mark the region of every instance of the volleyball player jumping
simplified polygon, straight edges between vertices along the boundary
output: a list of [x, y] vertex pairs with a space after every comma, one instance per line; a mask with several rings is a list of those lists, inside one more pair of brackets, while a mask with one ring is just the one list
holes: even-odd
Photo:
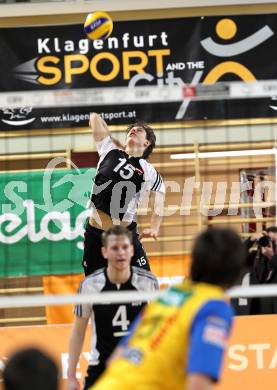
[[[101, 234], [114, 225], [123, 225], [131, 231], [133, 239], [134, 253], [131, 264], [149, 270], [149, 263], [144, 249], [140, 241], [141, 238], [150, 237], [157, 239], [162, 217], [162, 212], [165, 189], [161, 176], [151, 164], [146, 161], [155, 146], [156, 139], [153, 129], [141, 121], [127, 127], [125, 146], [121, 145], [111, 137], [106, 123], [97, 113], [92, 113], [90, 117], [90, 125], [100, 159], [99, 160], [92, 190], [90, 206], [92, 211], [85, 233], [83, 264], [85, 275], [89, 275], [106, 264], [101, 252]], [[137, 231], [136, 214], [139, 201], [149, 193], [151, 201], [155, 195], [155, 205], [152, 209], [150, 227], [142, 231], [140, 237]]]

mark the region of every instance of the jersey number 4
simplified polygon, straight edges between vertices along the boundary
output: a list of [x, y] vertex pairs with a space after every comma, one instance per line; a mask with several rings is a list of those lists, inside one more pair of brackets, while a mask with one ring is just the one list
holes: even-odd
[[127, 318], [127, 309], [125, 305], [120, 305], [117, 310], [112, 321], [112, 326], [115, 327], [119, 327], [122, 329], [119, 331], [113, 332], [113, 336], [116, 337], [120, 337], [124, 335], [128, 334], [128, 327], [130, 323], [130, 322]]
[[119, 163], [113, 170], [114, 172], [118, 172], [122, 178], [127, 180], [131, 178], [133, 176], [135, 169], [132, 165], [128, 163], [126, 165], [127, 159], [125, 158], [119, 158]]

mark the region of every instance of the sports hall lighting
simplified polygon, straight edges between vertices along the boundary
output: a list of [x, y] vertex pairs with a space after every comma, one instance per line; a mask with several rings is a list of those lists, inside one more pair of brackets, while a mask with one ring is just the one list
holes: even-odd
[[194, 159], [197, 157], [202, 159], [205, 158], [212, 158], [233, 157], [249, 156], [266, 155], [275, 155], [277, 150], [273, 149], [260, 149], [258, 150], [250, 150], [230, 151], [208, 152], [197, 153], [199, 154], [196, 157], [196, 153], [188, 153], [174, 154], [170, 155], [171, 160], [172, 159]]

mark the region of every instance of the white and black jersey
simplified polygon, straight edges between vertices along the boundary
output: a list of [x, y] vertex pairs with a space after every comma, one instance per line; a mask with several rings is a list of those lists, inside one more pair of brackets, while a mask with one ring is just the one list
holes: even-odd
[[164, 193], [165, 189], [163, 181], [160, 175], [153, 166], [144, 159], [140, 157], [133, 157], [128, 155], [125, 151], [118, 148], [109, 135], [96, 145], [100, 158], [98, 165], [91, 196], [91, 201], [95, 208], [104, 212], [113, 218], [123, 220], [130, 223], [135, 219], [135, 215], [138, 203], [145, 191], [155, 191]]
[[[131, 323], [140, 311], [144, 303], [133, 302], [133, 303], [120, 304], [100, 305], [82, 304], [74, 306], [74, 314], [77, 316], [87, 318], [91, 317], [92, 329], [92, 345], [91, 358], [88, 365], [96, 366], [105, 363], [116, 346], [120, 338], [127, 334]], [[131, 267], [131, 275], [128, 281], [119, 285], [111, 283], [108, 278], [106, 268], [102, 268], [84, 279], [79, 288], [79, 294], [98, 293], [104, 291], [121, 291], [125, 290], [152, 291], [159, 289], [157, 278], [151, 272], [135, 267]]]
[[[101, 141], [97, 143], [97, 148], [100, 158], [97, 167], [97, 172], [94, 181], [91, 198], [90, 206], [102, 211], [116, 220], [122, 220], [128, 224], [128, 228], [132, 234], [132, 240], [134, 247], [134, 255], [131, 261], [131, 265], [150, 270], [149, 262], [145, 251], [142, 244], [139, 239], [136, 222], [136, 211], [139, 203], [147, 192], [152, 191], [163, 193], [165, 192], [165, 187], [160, 175], [151, 164], [144, 159], [130, 156], [124, 151], [120, 149], [115, 144], [109, 135]], [[106, 264], [101, 251], [102, 243], [102, 230], [92, 226], [88, 222], [85, 232], [83, 261], [82, 263], [86, 277], [102, 267]]]

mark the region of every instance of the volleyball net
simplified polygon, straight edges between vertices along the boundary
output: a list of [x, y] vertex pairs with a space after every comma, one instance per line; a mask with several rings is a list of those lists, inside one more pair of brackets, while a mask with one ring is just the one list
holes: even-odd
[[27, 91], [1, 92], [0, 97], [0, 105], [4, 108], [20, 108], [25, 107], [42, 108], [73, 107], [84, 106], [95, 107], [104, 105], [139, 104], [143, 104], [148, 103], [152, 104], [159, 103], [181, 102], [187, 104], [192, 101], [208, 101], [238, 99], [259, 99], [263, 98], [274, 99], [270, 108], [275, 109], [274, 100], [277, 100], [277, 80], [263, 80], [248, 82], [239, 81], [227, 82], [219, 82], [212, 84], [197, 84], [171, 85], [143, 86], [137, 85], [134, 87], [116, 87], [94, 88], [78, 88], [67, 90], [63, 89]]

